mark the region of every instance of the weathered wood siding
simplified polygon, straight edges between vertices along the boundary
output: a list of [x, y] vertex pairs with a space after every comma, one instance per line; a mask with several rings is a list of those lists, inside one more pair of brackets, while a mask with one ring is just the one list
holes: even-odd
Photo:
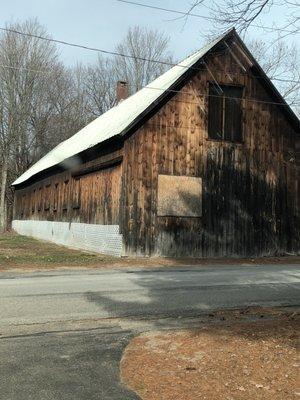
[[122, 163], [102, 169], [108, 159], [120, 158], [123, 152], [119, 151], [106, 156], [100, 157], [90, 162], [85, 163], [72, 171], [67, 171], [36, 182], [22, 189], [16, 190], [15, 195], [15, 214], [14, 219], [26, 219], [56, 221], [81, 222], [87, 223], [109, 225], [119, 225], [121, 177], [122, 171]]
[[[300, 138], [277, 105], [266, 103], [274, 101], [264, 88], [261, 80], [244, 71], [228, 51], [223, 51], [206, 60], [208, 68], [198, 73], [137, 132], [126, 140], [124, 147], [123, 180], [123, 208], [122, 231], [124, 235], [126, 251], [130, 254], [176, 256], [224, 256], [263, 255], [299, 251], [300, 244], [299, 212], [299, 162], [296, 151], [296, 137]], [[208, 139], [208, 97], [202, 94], [208, 94], [209, 82], [214, 82], [212, 75], [221, 84], [235, 84], [244, 86], [244, 98], [258, 99], [262, 102], [243, 101], [243, 143], [238, 143], [212, 140]], [[157, 217], [157, 188], [158, 174], [183, 175], [201, 177], [203, 181], [202, 218]]]
[[[195, 73], [184, 86], [135, 132], [126, 138], [122, 149], [81, 165], [76, 173], [66, 172], [54, 175], [16, 190], [15, 219], [31, 219], [120, 225], [127, 254], [141, 255], [188, 256], [208, 257], [215, 256], [252, 256], [300, 251], [300, 219], [299, 136], [279, 105], [271, 104], [274, 100], [265, 87], [263, 80], [252, 75], [247, 59], [231, 44], [235, 52], [234, 58], [231, 50], [224, 48], [206, 59], [207, 68]], [[237, 143], [208, 139], [209, 83], [216, 81], [222, 85], [239, 85], [243, 87], [243, 142]], [[202, 179], [202, 198], [192, 198], [188, 191], [182, 193], [182, 208], [202, 203], [194, 217], [157, 216], [158, 174], [198, 177]], [[105, 161], [123, 156], [123, 163], [110, 167], [105, 166]]]

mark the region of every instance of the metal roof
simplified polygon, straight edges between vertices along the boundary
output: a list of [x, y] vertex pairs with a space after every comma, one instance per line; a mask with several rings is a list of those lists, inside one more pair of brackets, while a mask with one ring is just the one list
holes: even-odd
[[71, 137], [61, 143], [43, 157], [13, 182], [13, 186], [23, 183], [35, 175], [49, 168], [62, 163], [65, 160], [82, 152], [83, 151], [122, 133], [126, 128], [167, 90], [191, 67], [198, 61], [211, 49], [229, 33], [228, 31], [217, 38], [166, 72], [142, 89], [97, 118]]
[[224, 39], [235, 33], [237, 37], [259, 70], [259, 72], [265, 79], [273, 94], [286, 105], [285, 110], [292, 119], [299, 127], [299, 120], [266, 75], [238, 36], [234, 29], [230, 29], [178, 64], [173, 67], [142, 89], [97, 118], [71, 137], [62, 142], [32, 166], [17, 179], [13, 183], [13, 185], [18, 185], [23, 183], [37, 174], [54, 166], [61, 165], [66, 161], [66, 169], [68, 164], [66, 160], [82, 152], [113, 137], [120, 136], [130, 128], [154, 105], [158, 103], [161, 99], [173, 86], [179, 82], [192, 67], [215, 46]]

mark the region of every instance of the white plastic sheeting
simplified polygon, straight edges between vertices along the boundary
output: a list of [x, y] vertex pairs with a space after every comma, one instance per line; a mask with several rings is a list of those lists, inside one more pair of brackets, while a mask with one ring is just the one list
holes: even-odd
[[122, 236], [119, 232], [119, 225], [103, 225], [79, 223], [58, 222], [50, 221], [22, 220], [14, 220], [12, 224], [13, 229], [18, 233], [24, 235], [53, 242], [57, 244], [64, 245], [75, 248], [92, 251], [115, 256], [122, 256], [122, 246], [123, 248]]
[[198, 61], [213, 47], [229, 33], [229, 30], [216, 39], [163, 74], [147, 86], [125, 100], [96, 119], [70, 138], [60, 144], [47, 154], [24, 173], [12, 184], [17, 185], [24, 182], [36, 174], [46, 169], [58, 164], [71, 157], [110, 138], [120, 134], [167, 90], [191, 67]]

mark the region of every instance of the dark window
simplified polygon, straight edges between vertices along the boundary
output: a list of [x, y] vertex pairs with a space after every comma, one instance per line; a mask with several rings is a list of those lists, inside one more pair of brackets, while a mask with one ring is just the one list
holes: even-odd
[[73, 181], [72, 196], [72, 205], [73, 209], [78, 209], [80, 208], [81, 198], [81, 183], [80, 178], [76, 177], [75, 178]]
[[243, 139], [242, 124], [242, 98], [243, 88], [241, 87], [210, 84], [209, 89], [209, 111], [208, 134], [209, 138], [219, 140], [225, 140], [237, 142], [241, 142]]
[[49, 211], [50, 209], [51, 190], [51, 184], [47, 184], [45, 187], [45, 192], [44, 209], [45, 211]]
[[38, 196], [38, 206], [37, 208], [39, 213], [42, 209], [42, 189], [43, 188], [39, 187]]
[[58, 206], [59, 192], [58, 194], [59, 190], [59, 183], [57, 183], [59, 182], [55, 183], [54, 192], [53, 207], [53, 211], [56, 212], [57, 212]]
[[69, 195], [69, 181], [67, 178], [64, 182], [64, 186], [62, 190], [63, 190], [63, 202], [62, 207], [63, 211], [67, 211], [68, 207]]

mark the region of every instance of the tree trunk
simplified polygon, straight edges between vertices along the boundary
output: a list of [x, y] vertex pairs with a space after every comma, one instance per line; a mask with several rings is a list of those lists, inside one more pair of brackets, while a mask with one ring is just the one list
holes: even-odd
[[6, 219], [5, 212], [6, 214], [5, 198], [7, 182], [7, 172], [8, 166], [6, 161], [4, 160], [2, 167], [1, 176], [1, 184], [0, 203], [0, 232], [4, 232], [6, 224], [5, 223]]

